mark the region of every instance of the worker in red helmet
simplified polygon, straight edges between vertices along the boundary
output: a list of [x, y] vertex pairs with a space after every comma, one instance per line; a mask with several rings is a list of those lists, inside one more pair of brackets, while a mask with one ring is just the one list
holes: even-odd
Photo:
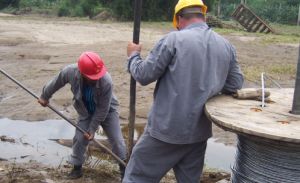
[[[113, 93], [113, 86], [112, 79], [99, 55], [93, 52], [85, 52], [79, 57], [78, 64], [73, 64], [66, 67], [56, 76], [44, 86], [41, 96], [38, 101], [43, 106], [47, 106], [52, 95], [66, 84], [70, 84], [73, 95], [73, 105], [79, 115], [78, 120], [78, 124], [82, 129], [86, 130], [88, 134], [83, 135], [80, 131], [76, 130], [73, 140], [73, 152], [70, 161], [74, 166], [69, 176], [70, 179], [76, 179], [82, 177], [82, 165], [85, 160], [85, 154], [89, 141], [93, 139], [99, 125], [101, 125], [107, 136], [112, 147], [112, 151], [124, 161], [126, 158], [126, 149], [124, 139], [121, 132], [119, 120], [118, 107], [118, 102]], [[123, 177], [125, 168], [120, 164], [120, 169], [121, 177]]]

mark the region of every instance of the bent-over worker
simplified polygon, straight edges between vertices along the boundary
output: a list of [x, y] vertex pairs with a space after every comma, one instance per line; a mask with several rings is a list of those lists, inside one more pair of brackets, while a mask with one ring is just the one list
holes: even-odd
[[[82, 175], [82, 166], [85, 160], [85, 154], [89, 141], [93, 139], [99, 125], [101, 125], [108, 138], [109, 141], [112, 147], [112, 151], [124, 161], [126, 158], [126, 149], [124, 140], [121, 132], [118, 111], [118, 102], [113, 93], [113, 84], [112, 79], [99, 55], [93, 52], [84, 52], [80, 57], [77, 64], [73, 64], [66, 67], [54, 78], [44, 86], [40, 99], [37, 101], [43, 106], [47, 106], [49, 100], [56, 91], [63, 87], [67, 83], [71, 85], [71, 90], [74, 96], [73, 99], [73, 105], [79, 116], [78, 125], [89, 133], [83, 134], [77, 130], [73, 139], [72, 153], [70, 162], [74, 165], [74, 167], [68, 177], [72, 179], [80, 178]], [[125, 167], [120, 166], [121, 177], [123, 177]]]

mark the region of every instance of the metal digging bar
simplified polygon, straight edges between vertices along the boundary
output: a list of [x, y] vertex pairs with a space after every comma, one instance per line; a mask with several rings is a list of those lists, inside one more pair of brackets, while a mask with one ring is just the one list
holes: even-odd
[[[128, 130], [129, 128], [128, 147], [128, 159], [130, 158], [134, 144], [134, 138], [135, 122], [135, 118], [136, 112], [135, 108], [136, 104], [136, 83], [135, 79], [131, 76], [130, 83], [130, 104], [129, 121]], [[134, 24], [133, 37], [133, 41], [135, 44], [139, 44], [140, 28], [141, 19], [142, 9], [142, 0], [135, 0], [134, 15]]]
[[[60, 112], [54, 108], [54, 107], [49, 104], [46, 106], [51, 109], [51, 110], [57, 114], [78, 130], [84, 134], [88, 133], [87, 132], [73, 122]], [[26, 91], [35, 98], [38, 99], [39, 99], [39, 97], [27, 88], [14, 78], [4, 71], [5, 70], [0, 69], [0, 72], [8, 78], [19, 86]], [[92, 140], [101, 148], [108, 153], [116, 160], [125, 167], [126, 167], [126, 163], [122, 160], [108, 148], [104, 145], [95, 139]]]
[[293, 114], [300, 115], [300, 44], [299, 47], [299, 54], [298, 59], [297, 72], [295, 88], [294, 95], [293, 104], [291, 113]]

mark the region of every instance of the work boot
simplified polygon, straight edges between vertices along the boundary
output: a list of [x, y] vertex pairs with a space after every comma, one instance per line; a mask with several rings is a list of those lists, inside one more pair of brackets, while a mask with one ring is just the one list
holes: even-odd
[[70, 173], [68, 175], [68, 179], [77, 179], [83, 176], [82, 167], [83, 166], [74, 166], [74, 167]]
[[120, 175], [121, 177], [121, 182], [123, 180], [125, 173], [125, 167], [121, 164], [119, 164]]

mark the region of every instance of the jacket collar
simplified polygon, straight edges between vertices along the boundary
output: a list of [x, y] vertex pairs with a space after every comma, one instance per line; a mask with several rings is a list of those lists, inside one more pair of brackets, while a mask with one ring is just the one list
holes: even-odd
[[200, 23], [194, 23], [189, 25], [183, 29], [182, 30], [188, 29], [199, 28], [204, 29], [208, 29], [209, 28], [206, 22], [202, 22]]

